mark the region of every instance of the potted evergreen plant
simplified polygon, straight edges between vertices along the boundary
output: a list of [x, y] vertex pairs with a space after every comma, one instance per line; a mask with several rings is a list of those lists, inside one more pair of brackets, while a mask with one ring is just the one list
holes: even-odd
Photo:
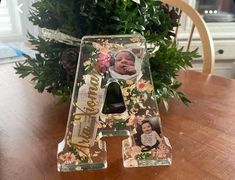
[[[149, 50], [152, 73], [154, 84], [155, 92], [158, 102], [163, 101], [166, 107], [168, 98], [173, 97], [178, 97], [186, 105], [190, 102], [186, 97], [183, 92], [177, 91], [181, 84], [176, 78], [178, 70], [191, 66], [191, 60], [197, 56], [197, 51], [185, 52], [180, 48], [177, 45], [172, 39], [175, 35], [173, 29], [178, 26], [178, 16], [174, 8], [171, 8], [157, 0], [140, 0], [140, 2], [132, 0], [71, 0], [67, 1], [63, 0], [43, 0], [33, 3], [29, 19], [34, 25], [46, 30], [63, 33], [63, 35], [78, 39], [86, 35], [104, 35], [127, 34], [138, 33], [145, 37], [147, 41], [152, 46]], [[61, 97], [61, 103], [70, 99], [72, 92], [76, 66], [79, 52], [79, 45], [75, 45], [61, 42], [54, 38], [35, 37], [29, 34], [29, 40], [35, 48], [36, 52], [35, 59], [26, 55], [27, 59], [25, 62], [16, 64], [15, 69], [22, 79], [30, 74], [35, 84], [35, 88], [40, 92], [46, 91], [53, 94]]]

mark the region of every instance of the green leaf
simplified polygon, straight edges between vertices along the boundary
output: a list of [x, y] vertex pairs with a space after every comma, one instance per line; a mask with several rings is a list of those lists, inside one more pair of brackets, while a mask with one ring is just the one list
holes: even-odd
[[111, 19], [118, 21], [120, 21], [120, 18], [116, 16], [112, 16]]
[[45, 85], [40, 81], [38, 81], [36, 85], [35, 84], [35, 88], [39, 91], [37, 92], [43, 92], [45, 88]]
[[188, 98], [186, 98], [185, 94], [182, 92], [177, 92], [178, 96], [184, 104], [188, 106], [191, 102]]
[[169, 110], [169, 106], [167, 100], [166, 99], [162, 99], [164, 106], [167, 112]]

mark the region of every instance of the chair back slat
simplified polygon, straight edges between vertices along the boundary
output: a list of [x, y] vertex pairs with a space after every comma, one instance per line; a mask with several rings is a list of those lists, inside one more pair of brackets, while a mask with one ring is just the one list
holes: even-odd
[[[212, 73], [214, 68], [215, 56], [214, 45], [212, 39], [212, 37], [205, 22], [199, 13], [188, 4], [185, 2], [181, 0], [161, 0], [163, 3], [168, 4], [168, 5], [173, 7], [178, 8], [184, 13], [192, 20], [193, 24], [194, 27], [192, 28], [188, 42], [187, 50], [189, 50], [192, 40], [194, 29], [197, 28], [200, 38], [202, 44], [203, 56], [203, 67], [202, 71], [205, 73], [210, 74]], [[176, 33], [178, 34], [178, 29]]]

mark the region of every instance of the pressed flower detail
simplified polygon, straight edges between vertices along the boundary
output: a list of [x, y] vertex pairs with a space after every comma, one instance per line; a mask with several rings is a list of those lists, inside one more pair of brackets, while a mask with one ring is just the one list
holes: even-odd
[[110, 65], [110, 55], [109, 54], [101, 53], [98, 55], [98, 65], [101, 73], [102, 72], [103, 73], [107, 71]]
[[76, 158], [74, 154], [70, 152], [65, 153], [63, 156], [65, 165], [66, 164], [71, 164], [75, 162]]
[[[155, 99], [152, 95], [153, 90], [153, 86], [149, 80], [147, 81], [143, 79], [142, 79], [137, 82], [136, 83], [132, 81], [129, 80], [125, 81], [120, 81], [121, 88], [123, 97], [125, 101], [125, 105], [127, 106], [128, 114], [131, 114], [135, 116], [133, 116], [129, 117], [127, 125], [130, 126], [134, 126], [136, 129], [136, 125], [146, 118], [143, 116], [146, 116], [151, 117], [156, 115], [155, 111], [152, 107], [153, 104], [155, 104]], [[138, 115], [138, 116], [136, 120], [135, 115]], [[143, 114], [140, 116], [137, 114]]]
[[109, 53], [111, 51], [118, 51], [124, 47], [118, 44], [113, 43], [109, 43], [108, 40], [104, 40], [101, 44], [99, 43], [94, 42], [93, 41], [92, 46], [96, 49], [101, 53]]
[[91, 56], [89, 57], [91, 58], [85, 61], [84, 61], [83, 65], [85, 68], [85, 72], [88, 74], [90, 74], [93, 68], [96, 67], [99, 72], [104, 73], [107, 71], [110, 65], [110, 61], [112, 53], [121, 49], [123, 49], [123, 46], [121, 45], [108, 42], [109, 41], [104, 39], [102, 40], [101, 38], [101, 43], [93, 42], [90, 48], [88, 49], [93, 49], [92, 52], [89, 52]]
[[141, 154], [141, 148], [138, 146], [132, 146], [126, 149], [128, 150], [126, 151], [127, 155], [133, 158], [134, 158], [138, 155]]
[[83, 64], [85, 67], [91, 65], [91, 61], [89, 60], [85, 61], [84, 62]]
[[139, 117], [134, 115], [131, 115], [129, 119], [128, 125], [136, 127], [138, 125], [136, 124], [141, 124], [141, 121]]
[[128, 85], [132, 85], [134, 82], [131, 80], [126, 80], [126, 84]]
[[130, 39], [132, 42], [139, 42], [140, 40], [141, 39], [137, 36]]
[[137, 83], [137, 89], [141, 91], [145, 91], [145, 88], [146, 86], [144, 81], [141, 81]]
[[150, 159], [148, 160], [152, 159], [151, 156], [152, 156], [151, 153], [147, 152], [148, 153], [142, 153], [137, 156], [137, 159], [140, 160], [145, 160]]
[[154, 159], [160, 159], [165, 158], [169, 155], [170, 151], [169, 148], [164, 144], [162, 142], [159, 146], [159, 148], [155, 149], [152, 151], [152, 155]]
[[129, 93], [127, 88], [123, 89], [122, 90], [122, 95], [125, 97], [129, 96]]
[[142, 81], [137, 82], [136, 86], [137, 90], [143, 92], [144, 91], [148, 91], [146, 92], [151, 93], [153, 89], [153, 87], [148, 80], [146, 83], [144, 80], [140, 80]]
[[153, 91], [153, 87], [152, 84], [150, 84], [149, 80], [148, 83], [146, 85], [146, 90], [149, 94], [150, 93]]

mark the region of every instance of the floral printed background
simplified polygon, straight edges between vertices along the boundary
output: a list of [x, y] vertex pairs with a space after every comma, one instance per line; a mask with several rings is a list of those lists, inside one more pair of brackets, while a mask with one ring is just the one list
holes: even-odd
[[[62, 167], [66, 167], [71, 170], [81, 170], [83, 165], [105, 163], [106, 159], [106, 151], [104, 142], [100, 140], [100, 136], [98, 134], [103, 132], [105, 130], [112, 130], [110, 135], [116, 135], [115, 132], [119, 131], [121, 132], [128, 131], [131, 136], [122, 143], [124, 167], [131, 167], [165, 165], [171, 164], [171, 148], [167, 139], [163, 136], [160, 123], [160, 118], [156, 101], [155, 101], [153, 85], [151, 79], [151, 74], [147, 58], [145, 58], [146, 52], [144, 44], [145, 42], [141, 36], [117, 36], [119, 37], [88, 38], [83, 40], [82, 51], [80, 61], [76, 85], [74, 96], [79, 95], [79, 88], [86, 83], [85, 79], [89, 76], [95, 68], [102, 80], [101, 88], [104, 93], [103, 99], [105, 99], [105, 90], [110, 82], [116, 82], [120, 87], [126, 110], [122, 113], [106, 114], [100, 113], [100, 117], [98, 121], [96, 121], [97, 126], [97, 136], [94, 145], [89, 150], [78, 147], [70, 142], [73, 129], [73, 119], [70, 119], [67, 127], [65, 143], [62, 151], [58, 153], [58, 162]], [[133, 80], [116, 79], [112, 80], [108, 71], [115, 53], [123, 49], [130, 49], [141, 62], [141, 76]], [[147, 120], [151, 120], [154, 126], [152, 128], [158, 135], [157, 145], [146, 150], [141, 143], [140, 137], [143, 132], [141, 129], [141, 124]], [[76, 110], [74, 106], [70, 114]], [[101, 108], [104, 105], [99, 102]], [[98, 168], [105, 168], [103, 167], [97, 167]]]

